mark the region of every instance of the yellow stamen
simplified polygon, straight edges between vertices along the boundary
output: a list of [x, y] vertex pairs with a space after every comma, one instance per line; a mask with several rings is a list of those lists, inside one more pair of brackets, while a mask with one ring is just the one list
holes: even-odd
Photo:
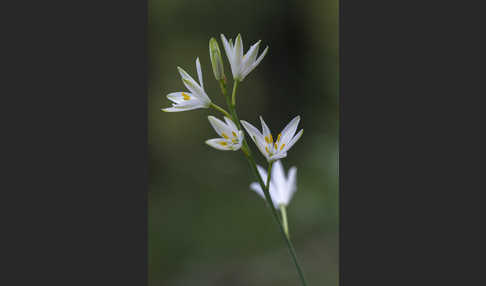
[[183, 92], [182, 95], [183, 99], [185, 100], [189, 100], [190, 98], [190, 96]]
[[279, 133], [278, 137], [276, 142], [279, 143], [281, 137], [281, 133]]
[[232, 139], [232, 141], [234, 144], [238, 143], [238, 140], [236, 139]]
[[219, 142], [220, 145], [225, 146], [227, 145], [227, 142], [222, 141], [224, 142]]
[[284, 148], [285, 144], [282, 144], [281, 148], [280, 149], [281, 152], [283, 148]]
[[273, 142], [273, 138], [271, 134], [269, 135], [270, 137], [270, 142], [274, 143]]
[[277, 143], [274, 143], [274, 148], [277, 149], [278, 149]]
[[266, 152], [270, 154], [268, 147], [265, 147]]
[[226, 139], [229, 139], [229, 137], [224, 133], [223, 133], [220, 135]]
[[232, 135], [235, 137], [237, 137], [237, 134], [233, 131], [232, 130]]
[[268, 136], [264, 136], [266, 137], [264, 138], [267, 144], [271, 143], [270, 142]]

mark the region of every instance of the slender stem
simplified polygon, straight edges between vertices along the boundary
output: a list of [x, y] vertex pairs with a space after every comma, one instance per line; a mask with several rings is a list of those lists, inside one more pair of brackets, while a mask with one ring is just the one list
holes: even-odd
[[238, 80], [234, 80], [233, 90], [232, 95], [232, 103], [233, 109], [236, 105], [236, 91], [238, 84], [239, 81]]
[[210, 103], [210, 107], [211, 107], [216, 110], [219, 111], [225, 115], [226, 117], [231, 118], [230, 114], [222, 108], [217, 105], [213, 103]]
[[222, 93], [222, 95], [226, 97], [226, 81], [224, 79], [220, 79], [222, 80], [219, 80], [220, 86]]
[[289, 235], [288, 226], [286, 210], [286, 206], [284, 204], [280, 204], [279, 206], [281, 213], [284, 230], [288, 238], [290, 238]]
[[[302, 283], [302, 285], [307, 286], [307, 284], [302, 270], [299, 263], [292, 243], [287, 235], [283, 226], [279, 218], [269, 192], [269, 185], [271, 174], [272, 163], [269, 164], [269, 168], [267, 178], [267, 184], [264, 183], [257, 169], [256, 164], [246, 140], [246, 138], [243, 138], [242, 150], [246, 157], [251, 168], [261, 187], [264, 192], [267, 204], [269, 205], [274, 218], [278, 225], [281, 233], [285, 241], [292, 259], [295, 265]], [[229, 96], [226, 95], [226, 90], [224, 81], [220, 81], [220, 85], [222, 90], [223, 95], [226, 97], [228, 107], [232, 116], [232, 119], [240, 130], [242, 130], [241, 125], [236, 112], [235, 105], [235, 101], [236, 91], [238, 82], [239, 81], [235, 80], [233, 85], [232, 102], [230, 100]]]

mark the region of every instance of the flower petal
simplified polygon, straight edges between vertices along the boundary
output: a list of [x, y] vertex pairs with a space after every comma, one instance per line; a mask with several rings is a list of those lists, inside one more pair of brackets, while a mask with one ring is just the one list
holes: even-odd
[[261, 115], [260, 118], [260, 119], [262, 127], [262, 132], [266, 143], [269, 144], [274, 140], [270, 140], [271, 138], [271, 134], [270, 130], [264, 121]]
[[243, 120], [240, 120], [241, 123], [250, 136], [251, 139], [256, 143], [263, 141], [263, 137], [259, 130], [251, 124]]
[[247, 75], [256, 68], [261, 61], [264, 57], [266, 54], [268, 50], [268, 46], [267, 46], [258, 59], [254, 62], [250, 62], [249, 64], [242, 73], [242, 79], [246, 78]]
[[226, 140], [221, 138], [213, 138], [215, 139], [210, 139], [205, 141], [206, 144], [216, 149], [226, 151], [232, 150], [230, 146]]
[[203, 80], [201, 68], [200, 62], [198, 57], [197, 56], [196, 62], [196, 66], [199, 82], [202, 89], [204, 90]]
[[243, 59], [242, 63], [243, 69], [246, 69], [252, 65], [255, 60], [258, 53], [259, 46], [261, 42], [261, 40], [259, 40], [259, 41], [250, 47], [250, 48], [244, 56]]
[[213, 128], [219, 136], [225, 137], [225, 139], [228, 139], [231, 134], [232, 130], [224, 122], [217, 118], [213, 116], [208, 116], [209, 123], [210, 123]]
[[282, 151], [284, 152], [288, 152], [286, 151], [288, 150], [299, 140], [303, 133], [303, 129], [301, 129], [290, 141], [283, 149]]
[[284, 199], [286, 205], [288, 205], [297, 189], [297, 168], [295, 167], [291, 167], [289, 170], [287, 181], [287, 190], [286, 195]]
[[266, 170], [262, 167], [263, 166], [257, 165], [257, 167], [259, 174], [261, 178], [264, 183], [265, 184], [266, 184], [267, 178], [267, 174]]
[[281, 139], [279, 143], [280, 145], [284, 144], [288, 145], [289, 141], [291, 140], [294, 135], [296, 131], [300, 120], [300, 116], [296, 116], [288, 123], [282, 131], [281, 134]]
[[265, 156], [267, 157], [267, 161], [269, 162], [274, 161], [287, 157], [287, 153], [285, 152], [279, 152], [271, 156]]
[[272, 176], [271, 178], [272, 182], [276, 185], [277, 189], [281, 196], [285, 195], [285, 189], [287, 182], [283, 166], [281, 160], [278, 160], [273, 163], [272, 172]]
[[249, 123], [243, 120], [239, 120], [247, 132], [250, 136], [250, 137], [253, 141], [262, 154], [268, 159], [268, 154], [266, 153], [264, 144], [265, 144], [263, 137], [259, 130], [255, 127]]
[[234, 130], [232, 131], [238, 132], [239, 130], [235, 123], [229, 118], [225, 116], [224, 119], [227, 125], [232, 129]]
[[166, 108], [161, 109], [162, 111], [167, 112], [176, 112], [187, 111], [201, 108], [205, 108], [204, 106], [198, 105], [187, 105], [183, 106], [175, 105], [174, 106]]
[[232, 67], [233, 77], [236, 79], [240, 79], [241, 70], [241, 66], [243, 55], [243, 46], [241, 34], [238, 34], [237, 38], [236, 38], [234, 47], [233, 48], [233, 60]]
[[263, 191], [261, 187], [257, 182], [254, 182], [250, 184], [250, 189], [252, 189], [254, 191], [260, 196], [264, 199], [265, 199], [265, 196]]
[[233, 49], [232, 45], [231, 45], [223, 34], [221, 34], [221, 41], [222, 39], [224, 49], [231, 66], [232, 66], [233, 58]]
[[[182, 103], [187, 100], [184, 98], [192, 98], [193, 96], [191, 93], [187, 92], [174, 92], [167, 95], [166, 96], [167, 98], [173, 102], [178, 104]], [[184, 93], [185, 95], [185, 96], [183, 95]]]

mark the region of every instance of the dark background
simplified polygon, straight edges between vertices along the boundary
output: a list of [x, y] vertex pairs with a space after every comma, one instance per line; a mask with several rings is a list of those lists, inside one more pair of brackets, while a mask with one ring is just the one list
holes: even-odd
[[[308, 280], [313, 285], [338, 285], [338, 135], [339, 122], [338, 41], [338, 0], [306, 1], [305, 6], [299, 1], [149, 1], [148, 48], [149, 69], [148, 84], [149, 166], [149, 208], [148, 219], [149, 285], [298, 285], [298, 277], [276, 225], [262, 199], [249, 189], [249, 185], [254, 179], [241, 152], [219, 152], [204, 144], [204, 140], [216, 137], [206, 118], [212, 111], [198, 110], [179, 113], [163, 113], [159, 108], [171, 105], [164, 95], [172, 92], [185, 90], [176, 69], [179, 65], [196, 78], [195, 58], [200, 57], [206, 92], [218, 105], [226, 106], [212, 72], [208, 49], [209, 37], [217, 37], [225, 63], [225, 73], [231, 80], [231, 71], [219, 37], [221, 33], [234, 40], [238, 32], [242, 34], [245, 52], [255, 41], [262, 40], [260, 51], [268, 45], [269, 51], [263, 61], [239, 86], [237, 97], [239, 117], [259, 126], [258, 115], [263, 116], [273, 133], [277, 134], [296, 115], [303, 117], [298, 129], [305, 128], [304, 135], [283, 161], [286, 170], [295, 165], [298, 169], [298, 190], [288, 208], [290, 233]], [[259, 163], [265, 164], [254, 145], [250, 143]]]

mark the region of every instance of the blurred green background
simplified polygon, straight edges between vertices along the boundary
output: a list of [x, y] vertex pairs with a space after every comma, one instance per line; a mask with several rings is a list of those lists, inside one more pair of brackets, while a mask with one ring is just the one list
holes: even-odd
[[[305, 128], [304, 135], [290, 151], [283, 163], [286, 171], [294, 164], [298, 169], [298, 189], [288, 209], [290, 234], [310, 285], [338, 285], [338, 135], [338, 0], [290, 1], [230, 1], [149, 0], [148, 47], [149, 62], [148, 93], [149, 158], [150, 162], [148, 242], [149, 246], [149, 285], [247, 286], [252, 285], [300, 285], [297, 274], [270, 211], [259, 196], [248, 188], [254, 180], [242, 152], [217, 151], [204, 144], [204, 140], [217, 137], [206, 119], [212, 111], [202, 109], [178, 113], [163, 113], [159, 108], [171, 105], [164, 95], [172, 92], [185, 90], [175, 67], [180, 66], [196, 78], [195, 59], [200, 58], [206, 91], [213, 101], [223, 107], [225, 103], [211, 69], [208, 48], [209, 37], [216, 37], [224, 57], [226, 75], [231, 80], [231, 71], [219, 36], [222, 32], [229, 38], [235, 38], [238, 33], [242, 33], [245, 53], [250, 45], [262, 39], [261, 51], [268, 44], [269, 52], [257, 68], [239, 86], [237, 97], [239, 117], [259, 126], [258, 116], [262, 115], [275, 136], [295, 115], [301, 115], [302, 119], [298, 129]], [[267, 166], [252, 142], [250, 144], [259, 164]]]

